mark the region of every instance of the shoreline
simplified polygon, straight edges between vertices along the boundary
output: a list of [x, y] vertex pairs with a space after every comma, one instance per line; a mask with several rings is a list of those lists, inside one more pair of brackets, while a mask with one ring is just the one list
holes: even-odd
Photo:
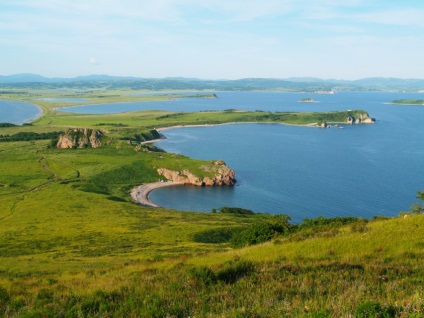
[[160, 128], [156, 128], [155, 127], [156, 131], [160, 132], [173, 129], [183, 128], [204, 127], [211, 127], [224, 125], [228, 125], [249, 124], [266, 124], [285, 125], [289, 126], [308, 127], [316, 127], [317, 123], [299, 124], [293, 124], [278, 122], [225, 122], [227, 123], [211, 124], [197, 124], [189, 125], [191, 124], [185, 125], [177, 125], [166, 127]]
[[146, 183], [132, 189], [131, 192], [131, 197], [134, 202], [143, 206], [150, 207], [160, 208], [162, 207], [158, 205], [151, 201], [150, 202], [149, 196], [151, 192], [155, 190], [160, 188], [174, 186], [183, 185], [185, 184], [181, 182], [165, 181], [167, 182], [162, 182]]

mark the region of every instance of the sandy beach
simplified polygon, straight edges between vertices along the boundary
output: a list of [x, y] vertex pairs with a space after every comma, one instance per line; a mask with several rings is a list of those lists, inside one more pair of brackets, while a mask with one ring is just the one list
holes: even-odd
[[132, 189], [131, 194], [132, 199], [137, 203], [144, 206], [153, 207], [161, 207], [149, 200], [149, 194], [154, 190], [159, 188], [173, 186], [182, 185], [184, 184], [180, 182], [176, 182], [168, 181], [167, 182], [163, 182], [147, 183]]

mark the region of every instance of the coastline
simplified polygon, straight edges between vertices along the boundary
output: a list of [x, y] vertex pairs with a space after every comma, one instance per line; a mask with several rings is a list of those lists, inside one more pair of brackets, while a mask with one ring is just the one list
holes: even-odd
[[185, 183], [178, 182], [169, 181], [165, 182], [160, 182], [148, 183], [144, 184], [132, 189], [131, 192], [131, 196], [132, 200], [138, 204], [149, 207], [153, 207], [160, 208], [160, 206], [149, 200], [149, 194], [156, 189], [165, 187], [182, 185]]
[[279, 122], [225, 122], [227, 123], [211, 124], [205, 124], [181, 125], [177, 125], [166, 127], [160, 128], [156, 128], [157, 131], [160, 132], [173, 129], [183, 128], [204, 127], [209, 127], [225, 125], [229, 125], [248, 124], [266, 124], [285, 125], [289, 126], [310, 127], [316, 127], [317, 123], [299, 124], [291, 124]]
[[22, 123], [31, 123], [41, 118], [46, 112], [43, 107], [40, 106], [36, 104], [32, 104], [35, 105], [38, 109], [39, 107], [40, 112], [37, 116], [32, 119], [27, 120]]

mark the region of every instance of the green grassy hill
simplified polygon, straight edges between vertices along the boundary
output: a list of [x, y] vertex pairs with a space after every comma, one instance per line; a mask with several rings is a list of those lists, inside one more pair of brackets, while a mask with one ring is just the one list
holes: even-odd
[[266, 214], [253, 214], [243, 210], [223, 209], [214, 213], [201, 213], [142, 207], [130, 201], [129, 192], [133, 186], [158, 180], [156, 168], [185, 169], [201, 174], [199, 167], [210, 163], [163, 152], [150, 146], [136, 144], [137, 136], [149, 138], [152, 129], [178, 124], [198, 124], [248, 121], [305, 123], [323, 121], [336, 121], [346, 118], [346, 113], [278, 113], [233, 111], [202, 113], [141, 112], [112, 115], [81, 115], [55, 112], [49, 102], [39, 101], [46, 114], [31, 125], [0, 128], [0, 135], [15, 135], [23, 132], [44, 133], [63, 131], [70, 127], [81, 127], [105, 130], [104, 146], [96, 149], [55, 149], [49, 139], [12, 141], [2, 140], [0, 147], [0, 316], [15, 317], [422, 317], [424, 313], [423, 290], [424, 216], [411, 213], [393, 219], [377, 218], [373, 221], [349, 218], [305, 220], [301, 225], [290, 224], [284, 217], [277, 218]]

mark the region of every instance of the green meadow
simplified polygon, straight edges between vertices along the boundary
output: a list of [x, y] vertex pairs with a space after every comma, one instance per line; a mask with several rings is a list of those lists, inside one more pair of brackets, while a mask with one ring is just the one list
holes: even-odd
[[[160, 179], [156, 171], [159, 166], [175, 170], [187, 169], [198, 174], [204, 173], [200, 166], [210, 163], [163, 151], [159, 148], [139, 143], [157, 137], [155, 129], [177, 125], [219, 124], [237, 122], [268, 122], [302, 125], [323, 122], [343, 122], [347, 116], [355, 117], [364, 111], [321, 113], [284, 113], [228, 111], [189, 113], [151, 111], [103, 115], [88, 115], [58, 112], [56, 108], [70, 105], [66, 103], [44, 101], [39, 98], [81, 97], [95, 103], [155, 100], [164, 100], [176, 97], [168, 94], [135, 96], [133, 91], [120, 91], [99, 89], [81, 93], [16, 90], [12, 93], [3, 93], [0, 98], [29, 101], [43, 108], [44, 115], [28, 125], [0, 127], [0, 316], [9, 317], [424, 317], [424, 311], [424, 226], [423, 205], [419, 203], [395, 218], [376, 217], [371, 220], [344, 218], [304, 220], [303, 224], [292, 224], [287, 216], [280, 217], [227, 207], [210, 213], [143, 207], [131, 202], [129, 193], [133, 187]], [[100, 148], [56, 149], [51, 136], [75, 127], [101, 129], [105, 134]], [[188, 93], [186, 97], [211, 98], [207, 93], [195, 96]]]

